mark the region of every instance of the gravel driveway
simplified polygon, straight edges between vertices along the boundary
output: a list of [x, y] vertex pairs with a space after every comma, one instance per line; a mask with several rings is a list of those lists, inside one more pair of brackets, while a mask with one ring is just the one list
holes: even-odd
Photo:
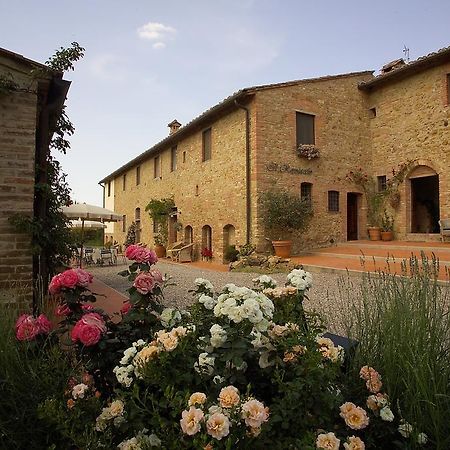
[[[176, 285], [168, 286], [165, 291], [165, 304], [172, 307], [185, 308], [193, 303], [193, 296], [187, 291], [194, 288], [194, 279], [199, 278], [204, 278], [209, 280], [217, 290], [227, 283], [233, 283], [239, 286], [252, 287], [252, 279], [261, 274], [233, 272], [219, 272], [190, 266], [159, 261], [155, 266], [164, 274], [170, 276]], [[346, 304], [345, 299], [341, 299], [338, 290], [338, 281], [341, 276], [335, 273], [313, 273], [313, 286], [308, 294], [310, 300], [305, 300], [305, 309], [313, 310], [322, 314], [326, 321], [329, 331], [342, 333], [340, 313], [345, 310]], [[94, 267], [89, 267], [88, 270], [101, 281], [120, 292], [125, 294], [130, 285], [126, 278], [117, 275], [117, 273], [127, 268], [127, 265], [116, 265], [118, 266]], [[278, 273], [269, 275], [277, 281], [279, 285], [283, 285], [286, 280], [286, 274]], [[358, 282], [359, 278], [352, 277], [353, 282]]]

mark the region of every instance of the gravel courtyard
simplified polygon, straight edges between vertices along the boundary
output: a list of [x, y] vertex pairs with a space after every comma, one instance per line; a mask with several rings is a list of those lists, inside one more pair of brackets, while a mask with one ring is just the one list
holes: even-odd
[[[252, 279], [261, 274], [233, 272], [221, 272], [193, 267], [189, 265], [174, 264], [168, 262], [160, 261], [155, 265], [162, 273], [171, 277], [172, 282], [177, 284], [165, 288], [165, 305], [174, 307], [187, 308], [193, 301], [193, 295], [187, 291], [193, 288], [193, 283], [196, 278], [207, 278], [218, 289], [228, 283], [232, 283], [243, 286], [252, 287]], [[343, 333], [341, 315], [346, 308], [346, 301], [339, 296], [338, 281], [343, 276], [330, 273], [313, 273], [313, 286], [308, 294], [309, 299], [305, 301], [305, 309], [321, 313], [326, 320], [329, 331]], [[100, 267], [89, 267], [88, 270], [96, 277], [109, 286], [126, 295], [130, 285], [127, 279], [118, 275], [118, 272], [126, 269], [128, 265], [123, 265]], [[277, 273], [269, 275], [279, 283], [279, 285], [283, 285], [286, 279], [286, 274]], [[359, 281], [359, 277], [352, 276], [351, 281], [357, 285]]]

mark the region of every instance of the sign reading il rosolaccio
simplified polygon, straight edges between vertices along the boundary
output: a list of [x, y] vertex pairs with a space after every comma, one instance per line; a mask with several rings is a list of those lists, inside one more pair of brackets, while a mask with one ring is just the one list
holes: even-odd
[[266, 166], [267, 171], [273, 172], [288, 173], [305, 175], [309, 175], [313, 173], [311, 168], [301, 168], [293, 167], [288, 164], [280, 164], [273, 162], [269, 162]]

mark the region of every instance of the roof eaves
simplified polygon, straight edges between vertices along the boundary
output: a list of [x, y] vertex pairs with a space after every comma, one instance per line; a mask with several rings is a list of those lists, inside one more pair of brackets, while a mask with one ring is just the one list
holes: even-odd
[[30, 59], [25, 57], [22, 55], [11, 51], [4, 48], [0, 47], [0, 55], [14, 60], [19, 63], [27, 65], [33, 68], [41, 69], [54, 75], [61, 75], [62, 77], [63, 72], [55, 70], [46, 65]]
[[444, 62], [450, 61], [450, 46], [429, 54], [389, 72], [388, 73], [379, 75], [373, 79], [365, 82], [361, 82], [357, 87], [361, 90], [368, 91], [375, 87], [383, 85], [392, 81], [402, 79], [431, 67], [434, 67]]
[[190, 133], [204, 122], [211, 119], [216, 114], [220, 114], [220, 113], [233, 105], [235, 100], [241, 99], [253, 93], [250, 89], [241, 89], [214, 106], [210, 108], [180, 128], [174, 133], [161, 140], [153, 146], [122, 166], [99, 181], [100, 184], [113, 179], [127, 170], [141, 162], [147, 159], [152, 155], [177, 142], [186, 135]]

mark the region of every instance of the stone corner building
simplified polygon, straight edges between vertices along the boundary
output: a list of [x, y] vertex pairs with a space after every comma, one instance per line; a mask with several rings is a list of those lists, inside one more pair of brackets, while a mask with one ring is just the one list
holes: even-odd
[[17, 214], [39, 217], [45, 213], [45, 205], [39, 195], [35, 195], [34, 187], [36, 183], [45, 181], [45, 170], [50, 138], [67, 93], [70, 83], [62, 79], [62, 73], [49, 71], [48, 67], [0, 47], [0, 302], [25, 301], [31, 300], [33, 293], [33, 283], [39, 271], [37, 257], [33, 257], [30, 246], [30, 236], [18, 232], [9, 222], [10, 217]]
[[399, 165], [411, 160], [415, 161], [400, 188], [400, 205], [394, 210], [396, 239], [436, 240], [439, 218], [450, 218], [450, 149], [448, 124], [450, 112], [450, 47], [406, 64], [402, 59], [386, 65], [378, 76], [368, 71], [245, 88], [235, 93], [182, 127], [177, 121], [170, 122], [170, 135], [103, 179], [105, 206], [124, 214], [124, 223], [115, 224], [110, 238], [123, 244], [128, 226], [135, 220], [140, 231], [138, 240], [153, 245], [153, 225], [144, 208], [151, 198], [173, 197], [176, 205], [169, 219], [169, 242], [181, 240], [195, 243], [196, 255], [203, 247], [212, 248], [215, 260], [220, 260], [227, 245], [253, 243], [262, 251], [268, 243], [257, 199], [261, 193], [273, 187], [282, 187], [310, 201], [315, 211], [309, 230], [293, 235], [294, 252], [342, 241], [367, 238], [367, 204], [360, 188], [346, 181], [347, 172], [362, 168], [383, 188]]

